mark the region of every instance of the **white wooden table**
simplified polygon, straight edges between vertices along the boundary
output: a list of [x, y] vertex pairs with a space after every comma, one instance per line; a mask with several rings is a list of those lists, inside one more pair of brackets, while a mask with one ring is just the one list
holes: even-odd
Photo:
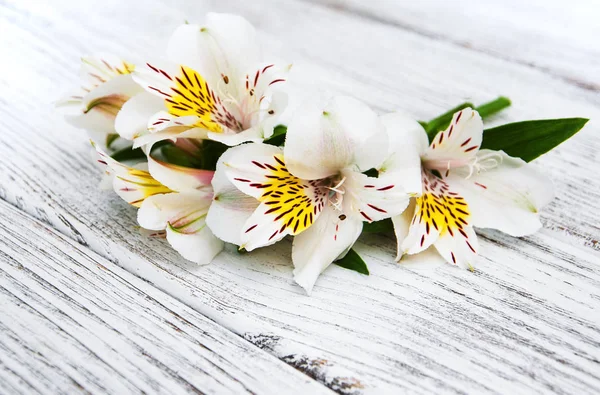
[[[600, 6], [593, 0], [550, 1], [546, 0], [379, 1], [155, 0], [52, 1], [1, 0], [0, 13], [0, 393], [272, 393], [547, 393], [600, 394], [600, 22]], [[187, 264], [162, 241], [143, 238], [136, 228], [135, 211], [114, 195], [97, 190], [99, 171], [89, 159], [89, 145], [83, 132], [67, 126], [51, 103], [75, 83], [80, 55], [108, 51], [141, 59], [145, 54], [162, 50], [171, 31], [185, 20], [200, 23], [208, 10], [236, 12], [248, 18], [260, 31], [268, 48], [293, 61], [308, 83], [360, 97], [381, 113], [401, 108], [427, 120], [465, 100], [480, 103], [504, 94], [512, 99], [513, 107], [491, 120], [492, 125], [526, 119], [580, 116], [593, 119], [579, 135], [534, 163], [555, 180], [557, 198], [542, 212], [543, 231], [521, 240], [490, 231], [480, 232], [482, 254], [475, 274], [446, 265], [434, 270], [406, 269], [393, 262], [395, 243], [389, 236], [362, 237], [355, 248], [367, 260], [372, 274], [367, 277], [336, 267], [327, 269], [309, 298], [292, 281], [289, 242], [240, 257], [231, 247], [205, 268]]]

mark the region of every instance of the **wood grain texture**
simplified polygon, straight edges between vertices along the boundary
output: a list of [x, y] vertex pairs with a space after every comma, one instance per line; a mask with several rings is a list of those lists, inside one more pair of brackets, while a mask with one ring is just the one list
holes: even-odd
[[226, 10], [244, 15], [260, 29], [268, 47], [295, 61], [298, 78], [305, 87], [326, 88], [355, 95], [382, 112], [402, 108], [425, 120], [466, 99], [481, 102], [503, 93], [513, 99], [514, 106], [491, 124], [534, 118], [580, 116], [599, 118], [600, 100], [595, 92], [521, 63], [477, 51], [329, 7], [296, 1], [127, 2], [108, 1], [90, 13], [88, 4], [57, 2], [51, 5], [14, 2], [3, 5], [2, 22], [8, 34], [0, 37], [0, 45], [13, 54], [3, 66], [9, 70], [0, 77], [3, 106], [0, 129], [0, 196], [238, 334], [341, 393], [409, 392], [413, 393], [518, 392], [596, 393], [600, 390], [600, 323], [596, 311], [600, 306], [599, 230], [600, 188], [596, 175], [600, 149], [599, 126], [593, 121], [579, 135], [536, 162], [556, 183], [557, 197], [541, 215], [546, 229], [531, 237], [516, 239], [491, 231], [481, 232], [481, 259], [475, 274], [447, 266], [428, 271], [398, 267], [393, 261], [395, 241], [376, 235], [361, 239], [356, 248], [368, 261], [372, 276], [366, 277], [335, 267], [329, 268], [318, 282], [312, 297], [306, 297], [292, 281], [289, 242], [240, 257], [230, 248], [208, 267], [195, 267], [184, 262], [161, 241], [144, 239], [136, 230], [135, 212], [114, 196], [97, 191], [98, 170], [91, 164], [84, 134], [65, 125], [49, 104], [73, 83], [79, 55], [103, 50], [136, 56], [164, 47], [169, 32], [183, 20], [200, 21], [208, 9]]
[[557, 0], [532, 0], [528, 1], [510, 0], [469, 0], [459, 1], [427, 0], [417, 1], [375, 0], [371, 1], [349, 0], [304, 0], [332, 8], [341, 13], [347, 13], [449, 44], [509, 61], [541, 72], [591, 91], [600, 92], [600, 49], [596, 38], [600, 35], [600, 26], [597, 22], [600, 12], [600, 4], [587, 0], [575, 0], [567, 3]]
[[82, 246], [61, 235], [4, 202], [0, 202], [0, 232], [3, 236], [0, 243], [0, 382], [7, 387], [6, 393], [71, 393], [75, 392], [120, 394], [127, 393], [233, 393], [331, 393], [326, 388], [157, 289]]

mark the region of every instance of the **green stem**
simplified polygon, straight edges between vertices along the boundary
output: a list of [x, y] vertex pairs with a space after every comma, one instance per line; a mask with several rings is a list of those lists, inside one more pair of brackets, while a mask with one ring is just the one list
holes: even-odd
[[482, 118], [487, 118], [494, 114], [495, 114], [508, 107], [511, 105], [511, 101], [507, 98], [502, 96], [494, 100], [479, 106], [475, 108], [479, 113]]

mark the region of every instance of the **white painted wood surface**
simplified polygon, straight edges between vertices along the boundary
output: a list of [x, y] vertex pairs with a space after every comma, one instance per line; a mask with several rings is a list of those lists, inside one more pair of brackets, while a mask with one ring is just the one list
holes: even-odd
[[[101, 7], [85, 2], [2, 2], [0, 46], [4, 55], [0, 80], [0, 197], [140, 278], [334, 390], [343, 393], [411, 392], [468, 393], [599, 393], [600, 387], [600, 186], [597, 175], [600, 152], [600, 94], [593, 69], [598, 62], [597, 51], [587, 35], [597, 28], [598, 10], [590, 0], [585, 17], [574, 11], [564, 12], [549, 1], [515, 7], [495, 5], [495, 13], [479, 11], [470, 19], [469, 8], [458, 2], [453, 7], [419, 2], [352, 2], [246, 1], [104, 1]], [[501, 94], [512, 98], [514, 106], [491, 122], [496, 124], [524, 119], [576, 116], [593, 118], [584, 131], [536, 163], [555, 180], [557, 197], [541, 216], [546, 228], [532, 237], [516, 239], [492, 231], [481, 231], [482, 258], [475, 274], [448, 266], [433, 270], [404, 269], [393, 262], [395, 243], [389, 236], [372, 236], [361, 239], [356, 248], [368, 261], [372, 274], [369, 278], [333, 266], [325, 272], [310, 298], [292, 283], [289, 243], [239, 257], [231, 248], [208, 267], [195, 267], [184, 262], [161, 241], [144, 239], [135, 228], [135, 211], [120, 200], [97, 190], [98, 171], [89, 160], [89, 148], [82, 133], [67, 126], [53, 110], [50, 103], [73, 84], [80, 54], [107, 51], [138, 57], [163, 48], [172, 29], [185, 19], [198, 22], [209, 9], [241, 13], [259, 28], [269, 47], [295, 63], [298, 76], [309, 86], [323, 87], [355, 95], [382, 112], [402, 108], [426, 120], [464, 100], [485, 101]], [[567, 41], [550, 29], [548, 20], [571, 18]], [[430, 10], [441, 10], [445, 18], [437, 18]], [[527, 26], [515, 22], [531, 15]], [[459, 44], [468, 35], [474, 45]]]
[[140, 279], [4, 202], [0, 202], [0, 231], [3, 236], [0, 245], [0, 386], [7, 393], [71, 393], [79, 391], [116, 394], [133, 393], [274, 393], [280, 391], [292, 393], [330, 393], [325, 387], [244, 340]]
[[462, 47], [545, 73], [588, 90], [598, 92], [600, 87], [600, 46], [597, 39], [600, 34], [598, 3], [587, 0], [559, 1], [537, 0], [465, 0], [459, 1], [428, 0], [414, 1], [380, 0], [365, 1], [357, 0], [312, 0], [344, 13], [356, 15], [375, 22], [390, 26], [454, 46]]

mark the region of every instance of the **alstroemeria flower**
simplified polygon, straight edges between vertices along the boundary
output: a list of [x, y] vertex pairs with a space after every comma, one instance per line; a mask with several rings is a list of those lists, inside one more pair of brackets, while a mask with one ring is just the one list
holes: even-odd
[[404, 140], [420, 154], [422, 167], [421, 178], [423, 193], [413, 201], [405, 213], [393, 218], [398, 244], [398, 260], [405, 254], [415, 254], [428, 250], [429, 256], [434, 248], [443, 261], [471, 269], [478, 250], [477, 238], [473, 227], [497, 229], [513, 236], [522, 236], [532, 234], [540, 228], [539, 210], [553, 198], [552, 181], [520, 159], [511, 157], [502, 151], [480, 149], [483, 133], [483, 123], [478, 113], [469, 107], [456, 113], [447, 129], [438, 133], [429, 145], [425, 130], [418, 123], [400, 114], [390, 114], [383, 117], [385, 123], [403, 126], [394, 130], [396, 137]]
[[147, 63], [148, 68], [135, 70], [134, 79], [148, 91], [139, 95], [125, 105], [117, 120], [117, 130], [122, 137], [134, 139], [136, 147], [162, 140], [183, 137], [215, 140], [231, 146], [250, 141], [260, 141], [271, 136], [279, 116], [286, 105], [287, 96], [280, 90], [291, 65], [278, 65], [264, 60], [254, 29], [244, 18], [232, 15], [208, 13], [205, 25], [184, 25], [175, 30], [168, 47], [168, 60], [165, 64]]
[[111, 55], [102, 55], [104, 56], [88, 57], [82, 58], [81, 71], [81, 86], [73, 92], [57, 102], [57, 107], [64, 111], [65, 119], [74, 126], [87, 130], [91, 139], [101, 142], [106, 145], [107, 136], [115, 133], [115, 119], [117, 114], [128, 99], [143, 91], [133, 80], [131, 74], [134, 69], [134, 65]]
[[[199, 264], [208, 264], [223, 248], [223, 242], [216, 237], [206, 225], [206, 216], [213, 197], [211, 182], [214, 172], [183, 167], [163, 162], [148, 156], [148, 163], [136, 168], [127, 166], [114, 160], [96, 146], [99, 162], [106, 167], [106, 171], [113, 179], [113, 186], [116, 193], [130, 204], [138, 208], [138, 222], [144, 229], [156, 231], [166, 231], [166, 238], [170, 245], [186, 259]], [[143, 169], [147, 166], [148, 170]]]
[[[395, 173], [384, 173], [378, 178], [366, 176], [363, 172], [380, 166], [386, 156], [380, 153], [388, 149], [388, 138], [383, 125], [376, 114], [365, 105], [350, 97], [335, 97], [324, 106], [312, 105], [300, 109], [288, 126], [285, 148], [258, 143], [245, 144], [228, 150], [220, 160], [214, 180], [215, 198], [208, 220], [209, 225], [217, 235], [227, 241], [238, 243], [248, 251], [272, 244], [289, 234], [294, 236], [292, 253], [295, 281], [310, 293], [318, 275], [335, 260], [345, 254], [354, 243], [362, 231], [363, 221], [375, 221], [397, 215], [406, 208], [410, 197]], [[240, 198], [233, 189], [237, 189], [250, 198]], [[229, 236], [237, 227], [239, 236]], [[418, 161], [412, 170], [418, 172]]]

